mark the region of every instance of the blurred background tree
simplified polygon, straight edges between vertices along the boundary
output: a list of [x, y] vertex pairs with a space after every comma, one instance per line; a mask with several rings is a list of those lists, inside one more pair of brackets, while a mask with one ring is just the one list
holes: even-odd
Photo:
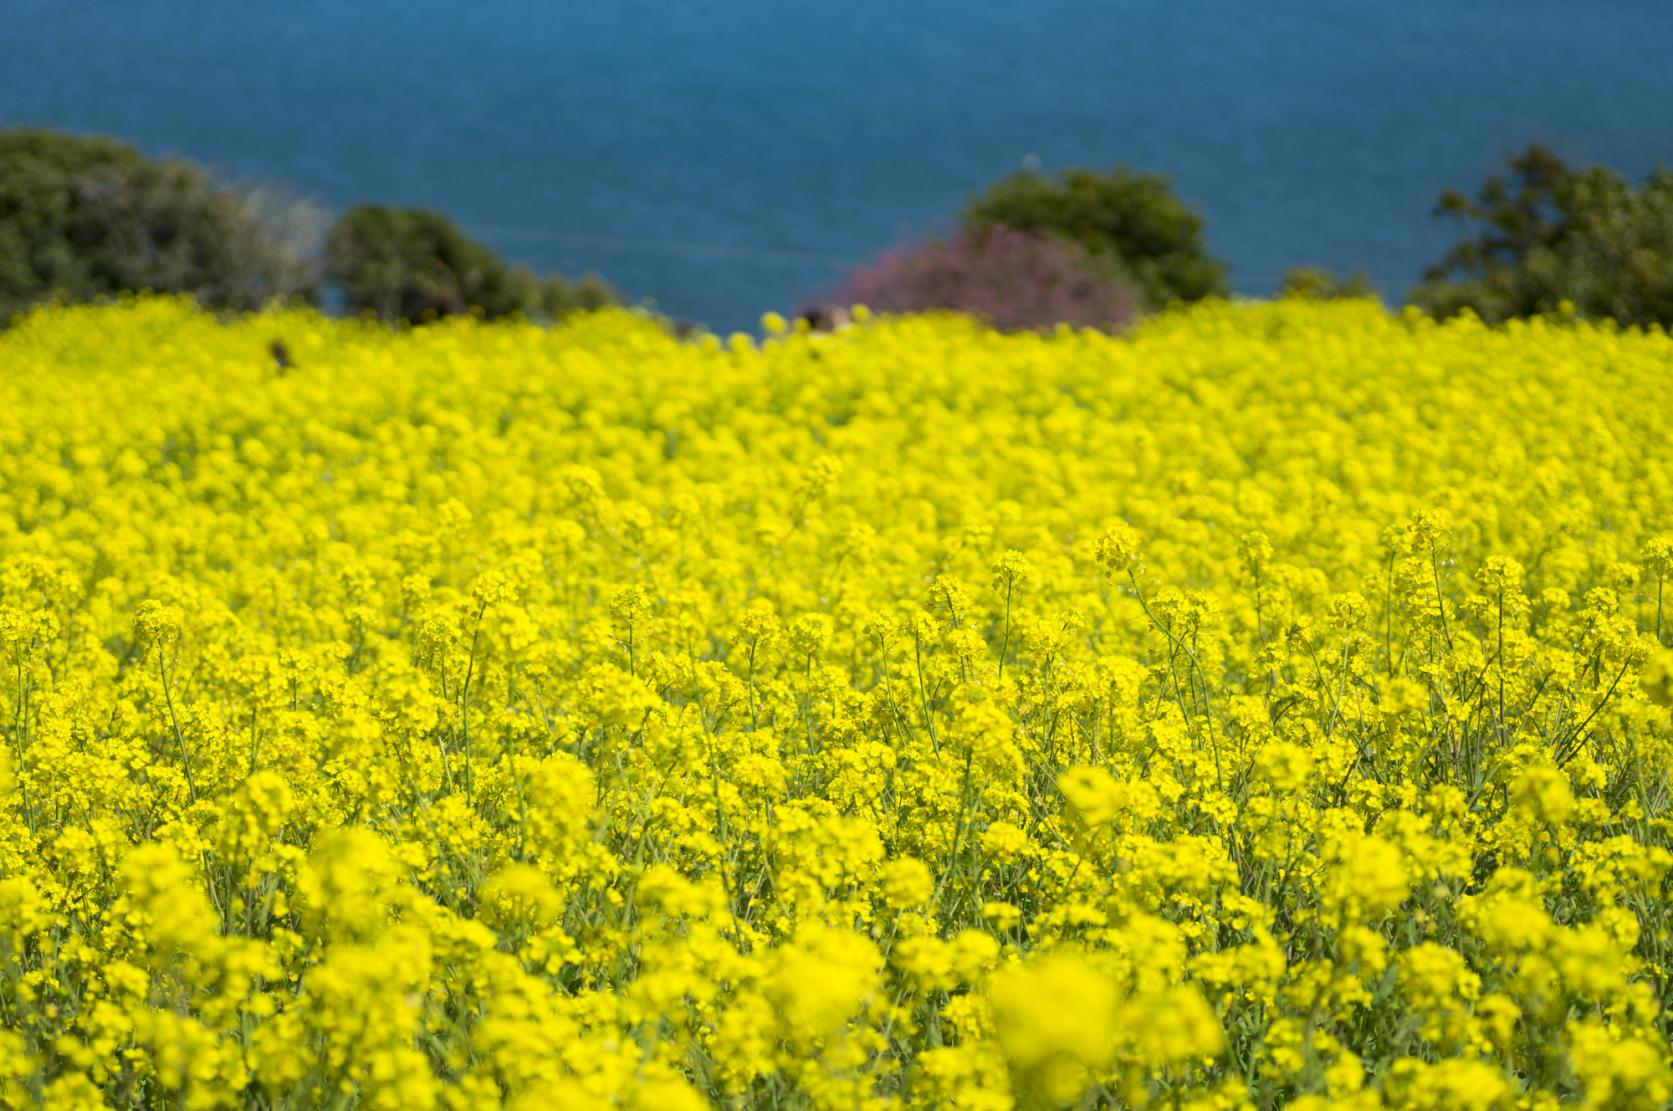
[[598, 275], [590, 272], [573, 281], [557, 275], [548, 275], [540, 279], [540, 296], [537, 309], [529, 315], [538, 320], [555, 321], [572, 312], [588, 312], [622, 304], [621, 299], [613, 287]]
[[[251, 310], [277, 299], [332, 304], [399, 323], [474, 312], [489, 318], [519, 316], [543, 322], [621, 302], [595, 274], [574, 281], [512, 265], [435, 210], [359, 205], [334, 222], [323, 208], [278, 186], [221, 182], [190, 161], [151, 158], [119, 141], [30, 128], [0, 128], [0, 327], [37, 302], [100, 300], [127, 291], [185, 292], [212, 309]], [[823, 303], [865, 303], [885, 313], [948, 309], [973, 313], [1004, 329], [1044, 329], [1060, 323], [1117, 330], [1173, 302], [1229, 295], [1226, 265], [1206, 250], [1201, 217], [1175, 195], [1167, 176], [1117, 167], [1106, 172], [1074, 167], [1052, 177], [1030, 169], [1005, 177], [972, 199], [951, 236], [885, 252]], [[1439, 318], [1470, 310], [1491, 323], [1561, 308], [1630, 325], [1673, 324], [1673, 170], [1657, 170], [1637, 187], [1607, 167], [1573, 167], [1537, 143], [1516, 154], [1473, 195], [1447, 190], [1435, 208], [1469, 229], [1411, 290], [1410, 303]], [[1366, 274], [1297, 266], [1285, 275], [1280, 295], [1318, 299], [1377, 296]]]
[[1606, 167], [1572, 168], [1547, 147], [1536, 144], [1510, 158], [1507, 171], [1493, 174], [1473, 198], [1453, 189], [1441, 195], [1435, 212], [1478, 226], [1473, 234], [1451, 247], [1411, 293], [1410, 302], [1437, 317], [1451, 316], [1467, 308], [1489, 322], [1558, 310], [1566, 300], [1584, 317], [1611, 317], [1625, 325], [1673, 324], [1673, 171], [1658, 169], [1638, 188]]
[[613, 290], [594, 274], [573, 282], [510, 265], [437, 212], [359, 205], [335, 222], [321, 206], [273, 184], [221, 182], [193, 162], [151, 159], [119, 140], [29, 128], [0, 128], [0, 327], [42, 300], [97, 301], [130, 291], [190, 294], [206, 307], [245, 312], [279, 299], [319, 305], [334, 282], [347, 309], [373, 312], [391, 322], [478, 311], [487, 318], [519, 314], [542, 322], [620, 302]]
[[1072, 167], [1055, 178], [1027, 169], [995, 183], [973, 201], [962, 216], [965, 227], [986, 228], [998, 225], [1055, 236], [1081, 249], [1092, 267], [1136, 289], [1144, 311], [1155, 311], [1174, 301], [1192, 301], [1230, 294], [1226, 264], [1209, 254], [1204, 243], [1202, 217], [1177, 197], [1167, 176], [1118, 167], [1106, 172]]
[[[966, 312], [1001, 330], [1046, 330], [1060, 323], [1116, 331], [1137, 320], [1139, 297], [1131, 286], [1091, 266], [1078, 246], [1044, 234], [995, 225], [963, 228], [950, 238], [900, 247], [855, 270], [844, 285], [824, 300], [824, 306], [842, 308], [860, 303], [879, 313], [907, 313], [943, 310]], [[802, 313], [812, 319], [821, 311], [817, 306]]]
[[514, 315], [552, 321], [572, 311], [598, 308], [618, 302], [612, 290], [593, 274], [574, 284], [558, 276], [539, 277], [526, 268], [509, 265], [492, 250], [468, 236], [443, 214], [431, 210], [362, 204], [347, 211], [332, 229], [326, 248], [328, 278], [341, 287], [348, 310], [373, 313], [387, 322], [420, 322], [431, 317], [466, 314], [475, 311], [490, 319]]
[[[299, 237], [276, 240], [244, 194], [216, 185], [202, 168], [181, 160], [149, 160], [132, 147], [107, 138], [74, 136], [40, 129], [0, 128], [0, 325], [37, 302], [59, 297], [72, 301], [94, 300], [131, 290], [191, 294], [208, 307], [251, 310], [275, 298], [315, 299], [319, 291], [319, 266]], [[300, 230], [308, 218], [296, 201], [268, 195], [266, 220], [287, 221]]]
[[1326, 268], [1311, 266], [1295, 266], [1286, 271], [1281, 283], [1280, 296], [1311, 300], [1325, 300], [1377, 298], [1378, 294], [1369, 275], [1364, 270], [1355, 270], [1345, 275], [1340, 275]]

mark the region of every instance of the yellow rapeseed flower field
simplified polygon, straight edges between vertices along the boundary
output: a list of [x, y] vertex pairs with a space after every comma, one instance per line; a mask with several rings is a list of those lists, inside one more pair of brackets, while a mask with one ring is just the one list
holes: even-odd
[[219, 321], [175, 300], [39, 311], [0, 337], [0, 1096], [11, 1107], [636, 1108], [1142, 1107], [1663, 1108], [1670, 1100], [1673, 597], [1673, 339], [1569, 321], [1438, 324], [1364, 303], [1207, 305], [1160, 316], [1129, 337], [1000, 335], [958, 318], [860, 319], [840, 332], [682, 343], [626, 311], [557, 328], [453, 322], [402, 334], [296, 312]]

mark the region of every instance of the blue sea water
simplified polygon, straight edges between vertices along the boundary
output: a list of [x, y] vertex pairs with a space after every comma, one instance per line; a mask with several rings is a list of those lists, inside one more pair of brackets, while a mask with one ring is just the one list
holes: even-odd
[[1442, 188], [1474, 185], [1524, 143], [1541, 138], [1575, 159], [1608, 163], [1636, 177], [1673, 158], [1673, 5], [1664, 0], [1005, 0], [600, 0], [586, 5], [565, 0], [297, 0], [263, 5], [186, 0], [8, 0], [0, 14], [0, 120], [113, 134], [155, 154], [188, 155], [236, 177], [278, 180], [335, 208], [366, 200], [438, 207], [510, 258], [570, 274], [595, 269], [629, 295], [720, 330], [751, 326], [764, 309], [793, 307], [875, 252], [944, 223], [974, 191], [1033, 156], [1045, 168], [1123, 163], [1166, 172], [1205, 215], [1211, 248], [1229, 260], [1240, 292], [1269, 294], [1290, 264], [1365, 267], [1389, 296], [1401, 297], [1454, 234], [1429, 211]]

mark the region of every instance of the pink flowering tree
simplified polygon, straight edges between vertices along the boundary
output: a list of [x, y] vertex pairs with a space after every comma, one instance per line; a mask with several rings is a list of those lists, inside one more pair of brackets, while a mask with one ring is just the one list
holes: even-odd
[[1045, 330], [1062, 323], [1116, 332], [1138, 319], [1138, 299], [1127, 285], [1092, 270], [1075, 247], [1054, 238], [1001, 225], [980, 229], [963, 229], [951, 238], [897, 247], [855, 270], [841, 287], [821, 299], [819, 305], [839, 309], [859, 303], [881, 314], [949, 310], [969, 313], [1004, 331]]

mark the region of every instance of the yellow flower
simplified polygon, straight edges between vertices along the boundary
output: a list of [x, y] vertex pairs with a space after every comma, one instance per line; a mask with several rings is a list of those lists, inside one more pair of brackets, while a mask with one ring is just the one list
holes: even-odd
[[1268, 744], [1257, 754], [1255, 766], [1257, 776], [1279, 794], [1289, 794], [1301, 789], [1306, 783], [1313, 770], [1314, 762], [1310, 754], [1301, 746], [1287, 742], [1277, 741]]
[[1406, 861], [1396, 845], [1377, 835], [1349, 832], [1332, 839], [1327, 848], [1328, 874], [1325, 901], [1348, 921], [1373, 920], [1392, 911], [1402, 903], [1410, 893], [1411, 881]]
[[1113, 1062], [1123, 1032], [1118, 1027], [1123, 999], [1117, 984], [1078, 955], [1058, 952], [997, 972], [985, 992], [992, 1011], [996, 1038], [1013, 1073], [1014, 1083], [1020, 1094], [1040, 1093], [1055, 1104], [1077, 1100]]
[[1511, 795], [1515, 804], [1536, 820], [1553, 825], [1561, 825], [1573, 810], [1574, 800], [1568, 777], [1558, 768], [1549, 764], [1538, 764], [1526, 768], [1511, 785]]
[[896, 910], [907, 910], [919, 907], [927, 903], [933, 892], [934, 878], [928, 866], [922, 861], [909, 857], [902, 857], [884, 864], [882, 880], [882, 890], [887, 903]]
[[768, 995], [774, 1004], [785, 1035], [794, 1045], [805, 1048], [839, 1037], [851, 1021], [860, 1017], [861, 1011], [876, 1000], [880, 991], [880, 955], [868, 940], [853, 933], [821, 925], [805, 925], [788, 943], [773, 951], [769, 959]]

